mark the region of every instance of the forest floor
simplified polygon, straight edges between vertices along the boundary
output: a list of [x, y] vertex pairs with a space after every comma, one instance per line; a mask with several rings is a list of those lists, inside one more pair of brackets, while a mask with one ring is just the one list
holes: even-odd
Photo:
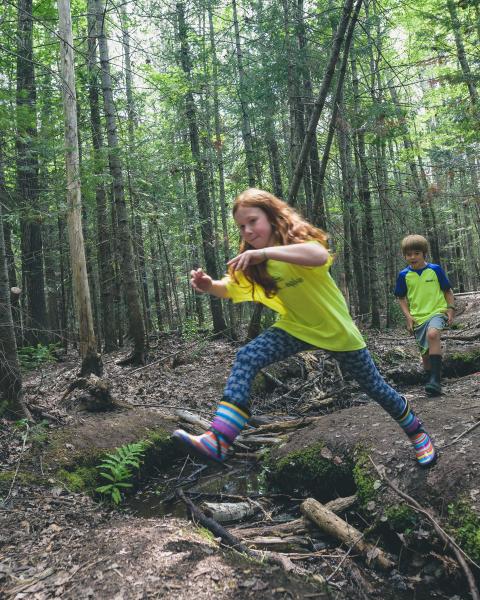
[[[186, 409], [209, 419], [220, 396], [238, 345], [224, 340], [180, 340], [174, 336], [164, 336], [151, 351], [150, 363], [142, 369], [118, 367], [119, 354], [106, 356], [104, 379], [110, 383], [113, 396], [123, 406], [111, 412], [97, 413], [79, 409], [78, 395], [64, 399], [69, 385], [75, 379], [78, 366], [74, 354], [29, 373], [25, 378], [26, 403], [45, 420], [31, 428], [2, 421], [0, 431], [0, 598], [13, 599], [81, 598], [136, 599], [162, 598], [203, 599], [284, 598], [381, 599], [433, 598], [460, 600], [469, 598], [463, 575], [447, 552], [434, 543], [425, 520], [407, 533], [397, 533], [390, 549], [396, 561], [396, 569], [386, 575], [366, 566], [359, 556], [327, 537], [314, 540], [304, 559], [294, 552], [291, 559], [314, 574], [332, 578], [327, 590], [311, 579], [286, 573], [278, 566], [252, 560], [221, 546], [212, 535], [183, 516], [180, 504], [156, 502], [156, 510], [139, 509], [139, 502], [117, 509], [73, 488], [57, 475], [61, 466], [84, 465], [91, 450], [105, 451], [142, 438], [149, 429], [161, 427], [169, 433], [179, 425], [175, 409]], [[412, 339], [403, 332], [367, 332], [368, 345], [384, 373], [389, 373], [423, 419], [441, 452], [437, 465], [426, 471], [417, 468], [409, 445], [390, 418], [340, 374], [333, 361], [321, 353], [308, 354], [275, 367], [254, 389], [254, 414], [264, 422], [323, 414], [321, 419], [284, 437], [284, 443], [268, 453], [273, 463], [321, 439], [340, 465], [361, 444], [373, 449], [370, 456], [399, 487], [442, 517], [449, 503], [468, 496], [472, 510], [480, 515], [480, 428], [471, 428], [480, 418], [480, 372], [447, 378], [441, 398], [425, 397], [418, 358]], [[460, 329], [448, 333], [467, 346], [477, 340], [480, 297], [468, 297], [463, 303], [463, 317], [459, 316]], [[156, 479], [176, 483], [187, 470], [199, 467], [178, 453], [167, 470], [155, 474]], [[345, 517], [367, 529], [381, 518], [378, 501], [369, 503], [369, 513], [355, 508]], [[234, 471], [244, 477], [259, 468], [258, 463], [242, 457], [234, 460]], [[210, 467], [198, 477], [221, 480], [227, 471], [221, 467]], [[270, 507], [263, 518], [285, 516], [286, 507]], [[290, 502], [291, 518], [299, 517], [298, 502]], [[261, 482], [251, 496], [270, 493]], [[230, 482], [223, 487], [225, 494], [237, 489]], [[290, 489], [290, 496], [309, 495], [300, 490]], [[332, 489], [329, 496], [336, 497], [341, 491]]]

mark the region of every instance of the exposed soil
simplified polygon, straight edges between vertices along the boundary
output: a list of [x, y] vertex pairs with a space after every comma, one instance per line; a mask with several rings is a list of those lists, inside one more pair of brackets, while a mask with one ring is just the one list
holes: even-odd
[[[104, 376], [111, 384], [113, 397], [126, 406], [119, 411], [96, 413], [72, 410], [76, 402], [60, 402], [78, 367], [72, 354], [61, 363], [48, 365], [25, 378], [26, 400], [37, 416], [43, 415], [49, 423], [28, 432], [2, 421], [0, 433], [0, 475], [18, 472], [13, 480], [6, 478], [0, 489], [0, 597], [37, 599], [58, 598], [232, 598], [412, 598], [416, 583], [397, 574], [383, 579], [370, 571], [368, 585], [344, 551], [327, 549], [324, 556], [307, 562], [313, 571], [327, 576], [340, 566], [332, 581], [338, 585], [327, 592], [303, 578], [286, 574], [278, 567], [247, 560], [233, 551], [224, 549], [188, 521], [172, 517], [142, 518], [114, 510], [81, 493], [72, 493], [54, 476], [59, 466], [75, 463], [85, 450], [107, 450], [144, 437], [145, 433], [160, 427], [169, 432], [176, 426], [175, 408], [187, 408], [208, 418], [220, 397], [236, 348], [228, 341], [182, 341], [165, 336], [151, 354], [151, 363], [142, 369], [123, 368], [114, 364], [120, 355], [107, 357]], [[447, 447], [480, 418], [480, 373], [446, 380], [444, 394], [436, 399], [425, 397], [422, 385], [399, 385], [427, 426], [441, 452], [437, 466], [425, 472], [416, 467], [409, 443], [395, 424], [348, 381], [339, 384], [339, 372], [322, 354], [313, 360], [310, 354], [291, 364], [275, 370], [275, 381], [288, 371], [296, 376], [276, 387], [270, 379], [256, 391], [254, 405], [256, 415], [275, 416], [318, 414], [313, 407], [318, 399], [332, 397], [332, 403], [322, 405], [323, 418], [315, 424], [290, 435], [288, 443], [274, 451], [279, 457], [322, 439], [335, 456], [348, 457], [360, 443], [368, 447], [375, 462], [386, 467], [386, 475], [426, 507], [433, 506], [440, 515], [447, 504], [463, 495], [470, 499], [472, 508], [480, 512], [480, 426]], [[369, 346], [385, 371], [392, 368], [408, 370], [420, 361], [410, 337], [398, 332], [369, 335]], [[439, 598], [449, 598], [455, 595], [438, 584], [431, 592]], [[466, 312], [464, 323], [474, 322], [475, 309]], [[322, 367], [322, 374], [311, 370]]]

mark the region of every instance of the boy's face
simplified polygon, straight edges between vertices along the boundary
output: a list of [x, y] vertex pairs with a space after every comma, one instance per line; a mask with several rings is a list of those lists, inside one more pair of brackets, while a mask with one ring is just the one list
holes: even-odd
[[409, 250], [405, 252], [404, 257], [407, 262], [411, 268], [417, 270], [423, 267], [426, 263], [425, 259], [425, 255], [422, 251], [416, 250]]

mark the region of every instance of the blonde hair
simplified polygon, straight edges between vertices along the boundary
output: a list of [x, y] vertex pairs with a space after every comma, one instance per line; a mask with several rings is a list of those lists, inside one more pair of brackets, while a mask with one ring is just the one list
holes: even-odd
[[[324, 231], [313, 226], [305, 220], [288, 204], [269, 192], [255, 188], [249, 188], [236, 197], [232, 211], [234, 217], [239, 207], [254, 207], [263, 210], [271, 225], [275, 243], [279, 245], [288, 245], [313, 240], [320, 242], [328, 250], [328, 236]], [[265, 261], [257, 265], [250, 266], [245, 269], [244, 274], [253, 287], [257, 283], [263, 288], [267, 297], [272, 297], [279, 290], [275, 281], [268, 273]], [[240, 245], [240, 254], [254, 247], [243, 239]], [[235, 277], [234, 271], [230, 269], [230, 275]]]
[[402, 240], [401, 245], [402, 254], [405, 255], [409, 251], [418, 251], [422, 252], [425, 256], [428, 252], [428, 242], [426, 238], [420, 235], [416, 234], [412, 234], [407, 236]]

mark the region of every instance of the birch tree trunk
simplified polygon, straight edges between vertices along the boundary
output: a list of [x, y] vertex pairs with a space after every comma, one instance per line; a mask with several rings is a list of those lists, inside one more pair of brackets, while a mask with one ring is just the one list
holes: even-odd
[[118, 225], [118, 239], [121, 255], [120, 268], [123, 282], [129, 326], [129, 334], [134, 343], [134, 347], [130, 356], [121, 363], [124, 364], [144, 364], [146, 360], [146, 339], [140, 299], [135, 272], [135, 262], [125, 200], [124, 185], [118, 137], [111, 75], [109, 61], [109, 51], [104, 29], [104, 5], [103, 0], [95, 0], [98, 31], [98, 38], [105, 117], [107, 122], [107, 133], [109, 162], [113, 183], [113, 194]]
[[102, 365], [100, 357], [97, 353], [93, 321], [82, 227], [82, 217], [80, 175], [77, 125], [77, 109], [74, 66], [72, 25], [69, 0], [57, 0], [59, 16], [59, 30], [61, 57], [60, 64], [60, 71], [62, 79], [62, 90], [65, 126], [65, 155], [67, 179], [67, 198], [68, 210], [67, 217], [74, 303], [79, 329], [79, 350], [82, 361], [81, 370], [81, 376], [87, 376], [91, 373], [102, 375]]

